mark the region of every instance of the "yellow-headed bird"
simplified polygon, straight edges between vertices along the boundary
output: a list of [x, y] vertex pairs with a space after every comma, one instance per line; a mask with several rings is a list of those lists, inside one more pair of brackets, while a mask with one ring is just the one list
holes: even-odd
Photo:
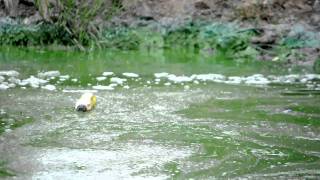
[[96, 96], [92, 93], [85, 93], [79, 98], [81, 99], [78, 99], [76, 103], [75, 108], [77, 111], [81, 111], [84, 112], [92, 110], [96, 105]]

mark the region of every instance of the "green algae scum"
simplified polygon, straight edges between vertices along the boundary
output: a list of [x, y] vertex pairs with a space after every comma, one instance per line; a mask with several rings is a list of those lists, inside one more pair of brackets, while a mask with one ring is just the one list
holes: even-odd
[[[277, 63], [244, 61], [240, 62], [183, 51], [164, 50], [153, 52], [130, 51], [126, 52], [115, 51], [83, 53], [79, 52], [49, 51], [1, 47], [0, 55], [0, 179], [233, 179], [320, 179], [320, 76], [302, 67], [286, 68]], [[85, 114], [74, 111], [74, 104], [83, 92], [94, 92], [97, 97], [97, 107], [92, 111]]]

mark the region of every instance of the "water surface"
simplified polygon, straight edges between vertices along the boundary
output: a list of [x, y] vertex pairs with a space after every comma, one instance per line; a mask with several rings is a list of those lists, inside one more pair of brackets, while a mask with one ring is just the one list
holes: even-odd
[[[88, 53], [1, 48], [0, 57], [0, 70], [15, 70], [20, 72], [20, 78], [26, 78], [39, 72], [58, 70], [63, 75], [69, 75], [71, 79], [61, 82], [53, 81], [58, 88], [54, 91], [30, 88], [22, 89], [18, 87], [0, 91], [1, 128], [0, 143], [0, 176], [9, 179], [166, 179], [201, 179], [242, 178], [257, 179], [320, 178], [320, 102], [318, 81], [303, 83], [256, 85], [239, 84], [235, 85], [211, 82], [192, 82], [167, 85], [162, 80], [157, 83], [154, 73], [166, 72], [178, 75], [185, 75], [213, 73], [229, 76], [247, 76], [259, 73], [265, 75], [284, 75], [293, 73], [306, 74], [309, 69], [295, 68], [290, 69], [266, 62], [238, 62], [185, 52], [104, 52]], [[92, 85], [108, 85], [109, 81], [97, 81], [96, 77], [107, 71], [112, 71], [118, 78], [125, 72], [139, 73], [139, 79], [129, 78], [127, 82], [111, 91], [97, 91], [98, 106], [90, 113], [76, 113], [73, 108], [75, 101], [82, 94], [76, 90], [91, 89]], [[71, 81], [74, 77], [78, 82]]]

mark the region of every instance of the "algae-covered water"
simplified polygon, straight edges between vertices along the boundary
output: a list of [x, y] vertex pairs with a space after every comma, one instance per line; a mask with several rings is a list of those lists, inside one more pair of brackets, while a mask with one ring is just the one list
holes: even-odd
[[[2, 48], [0, 52], [0, 72], [4, 78], [2, 87], [9, 86], [11, 81], [7, 72], [13, 70], [20, 74], [13, 77], [21, 81], [0, 92], [0, 178], [13, 179], [216, 179], [235, 178], [258, 179], [320, 179], [320, 77], [309, 70], [298, 67], [289, 69], [277, 63], [259, 62], [239, 62], [218, 57], [214, 58], [201, 54], [194, 54], [186, 51], [126, 52], [111, 51], [86, 53], [58, 51], [44, 51], [9, 48]], [[82, 113], [74, 111], [74, 103], [84, 91], [93, 91], [97, 96], [97, 106], [92, 112]]]

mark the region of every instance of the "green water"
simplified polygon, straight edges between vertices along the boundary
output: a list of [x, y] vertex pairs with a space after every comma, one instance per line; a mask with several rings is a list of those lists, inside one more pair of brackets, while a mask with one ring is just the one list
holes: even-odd
[[[215, 179], [238, 178], [261, 179], [320, 179], [320, 101], [319, 90], [310, 90], [304, 84], [287, 85], [277, 84], [265, 86], [230, 85], [218, 83], [189, 84], [187, 89], [181, 84], [167, 86], [160, 84], [146, 85], [144, 80], [154, 80], [153, 73], [166, 72], [181, 75], [212, 73], [234, 76], [240, 76], [256, 74], [273, 75], [296, 73], [303, 73], [310, 70], [296, 67], [289, 69], [279, 64], [263, 62], [240, 62], [183, 51], [133, 52], [118, 52], [112, 51], [88, 53], [57, 51], [44, 51], [9, 48], [0, 48], [0, 70], [15, 70], [21, 73], [21, 78], [36, 74], [41, 71], [57, 70], [79, 80], [78, 84], [68, 80], [58, 85], [59, 91], [50, 91], [29, 88], [25, 89], [15, 88], [0, 92], [0, 128], [0, 177], [11, 179], [15, 178], [22, 179]], [[62, 89], [91, 89], [89, 84], [104, 84], [94, 79], [107, 70], [118, 74], [129, 72], [139, 73], [142, 81], [130, 81], [130, 89], [118, 88], [112, 91], [100, 91], [96, 93], [98, 101], [97, 107], [89, 113], [78, 113], [73, 110], [74, 103], [81, 93], [62, 92]]]

